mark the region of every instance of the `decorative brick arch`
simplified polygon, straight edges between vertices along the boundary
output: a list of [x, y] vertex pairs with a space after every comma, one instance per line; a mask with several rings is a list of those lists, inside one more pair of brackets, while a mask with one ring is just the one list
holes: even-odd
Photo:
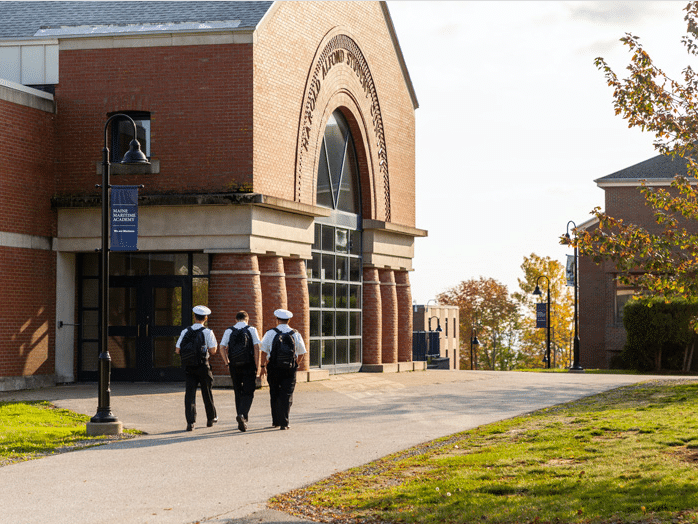
[[389, 168], [382, 115], [375, 84], [366, 60], [355, 40], [337, 28], [326, 36], [318, 49], [307, 79], [301, 110], [297, 143], [295, 185], [295, 201], [314, 204], [318, 161], [325, 126], [333, 111], [340, 108], [351, 127], [361, 167], [362, 197], [362, 209], [365, 217], [390, 221], [391, 212]]

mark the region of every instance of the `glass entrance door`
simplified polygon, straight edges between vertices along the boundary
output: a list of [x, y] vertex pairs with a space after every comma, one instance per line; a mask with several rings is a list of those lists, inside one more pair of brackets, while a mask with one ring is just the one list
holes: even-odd
[[191, 295], [190, 285], [191, 280], [184, 277], [172, 276], [123, 276], [110, 278], [109, 347], [112, 364], [112, 376], [114, 380], [147, 381], [163, 381], [183, 380], [184, 376], [179, 364], [179, 358], [174, 352], [176, 342], [185, 324], [184, 311], [191, 311], [191, 304], [182, 303]]

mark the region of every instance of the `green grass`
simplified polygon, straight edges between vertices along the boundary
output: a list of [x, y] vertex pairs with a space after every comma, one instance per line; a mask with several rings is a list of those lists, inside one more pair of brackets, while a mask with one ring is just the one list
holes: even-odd
[[[0, 402], [0, 466], [24, 460], [32, 459], [50, 454], [68, 451], [75, 448], [101, 444], [114, 440], [114, 437], [87, 437], [85, 424], [91, 417], [62, 409], [57, 409], [47, 401], [36, 401], [34, 402]], [[125, 437], [131, 437], [139, 432], [127, 430]]]
[[698, 522], [698, 384], [686, 381], [678, 385], [667, 382], [653, 382], [626, 387], [524, 416], [481, 427], [422, 445], [331, 477], [317, 484], [276, 497], [270, 502], [271, 506], [302, 516], [336, 522], [476, 523], [601, 523]]

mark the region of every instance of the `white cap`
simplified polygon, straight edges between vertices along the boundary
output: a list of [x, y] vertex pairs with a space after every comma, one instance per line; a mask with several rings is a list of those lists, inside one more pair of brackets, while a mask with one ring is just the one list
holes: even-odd
[[207, 316], [211, 314], [211, 310], [207, 307], [202, 305], [198, 305], [193, 308], [193, 310], [194, 314], [202, 316]]
[[285, 320], [289, 319], [293, 317], [293, 313], [287, 310], [283, 309], [278, 309], [274, 311], [274, 316], [279, 319], [285, 319]]

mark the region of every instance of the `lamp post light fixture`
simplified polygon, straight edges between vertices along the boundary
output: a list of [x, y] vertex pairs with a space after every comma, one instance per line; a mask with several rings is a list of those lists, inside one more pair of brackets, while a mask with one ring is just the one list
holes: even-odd
[[547, 370], [551, 368], [551, 353], [550, 349], [551, 337], [551, 306], [550, 283], [549, 278], [545, 275], [540, 275], [536, 280], [535, 290], [534, 290], [532, 295], [541, 296], [542, 292], [538, 284], [538, 283], [541, 278], [545, 278], [547, 282], [547, 297], [546, 320], [546, 346], [545, 361]]
[[[480, 343], [477, 337], [477, 328], [474, 323], [471, 329], [470, 346], [470, 370], [477, 369], [477, 364], [476, 360], [477, 356], [477, 351]], [[475, 367], [473, 366], [475, 362]]]
[[[149, 164], [148, 159], [140, 149], [140, 145], [137, 139], [137, 127], [133, 119], [125, 114], [119, 113], [108, 117], [104, 127], [104, 143], [102, 163], [102, 178], [101, 191], [102, 195], [101, 212], [101, 306], [100, 352], [98, 360], [98, 404], [97, 413], [89, 420], [93, 425], [88, 424], [88, 434], [93, 435], [120, 433], [121, 425], [116, 416], [111, 412], [110, 399], [110, 383], [111, 359], [108, 348], [109, 304], [109, 207], [110, 183], [110, 171], [109, 150], [107, 146], [107, 133], [109, 124], [115, 119], [120, 118], [129, 120], [133, 126], [134, 139], [129, 143], [129, 150], [122, 159], [121, 164]], [[94, 424], [101, 424], [101, 427]]]
[[567, 223], [566, 233], [565, 235], [568, 241], [570, 241], [570, 233], [569, 228], [571, 223], [573, 226], [573, 230], [575, 234], [574, 247], [574, 330], [573, 353], [573, 363], [569, 370], [571, 372], [584, 372], [584, 370], [579, 363], [580, 355], [580, 341], [578, 331], [578, 265], [579, 260], [578, 253], [577, 237], [576, 232], [577, 226], [572, 220]]

